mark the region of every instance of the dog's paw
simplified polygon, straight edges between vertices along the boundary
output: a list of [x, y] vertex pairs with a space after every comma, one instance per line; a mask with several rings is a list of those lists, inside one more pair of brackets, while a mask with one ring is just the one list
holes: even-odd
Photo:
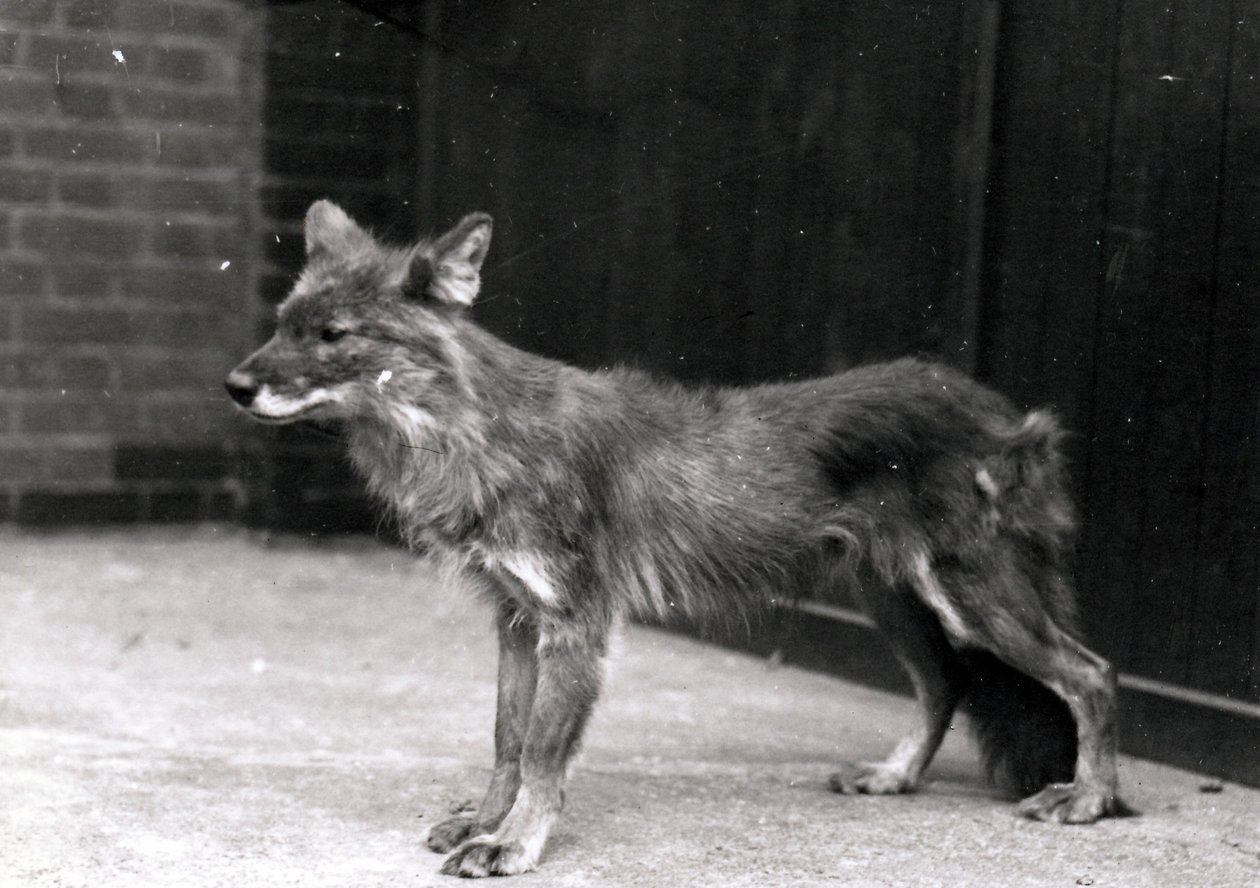
[[829, 785], [833, 791], [843, 794], [857, 794], [888, 795], [909, 792], [915, 788], [914, 784], [902, 770], [890, 767], [883, 763], [843, 763], [838, 771], [830, 776]]
[[1106, 816], [1122, 816], [1131, 812], [1123, 803], [1113, 796], [1101, 791], [1081, 789], [1074, 783], [1061, 784], [1051, 784], [1019, 804], [1018, 813], [1022, 816], [1041, 821], [1070, 824], [1083, 824], [1092, 823]]
[[439, 853], [447, 852], [464, 842], [468, 837], [480, 832], [476, 818], [468, 815], [457, 815], [440, 822], [431, 827], [425, 839], [425, 843], [430, 850]]
[[537, 859], [526, 853], [523, 845], [518, 842], [502, 842], [495, 840], [493, 836], [482, 836], [467, 842], [454, 851], [446, 860], [441, 869], [442, 874], [471, 878], [514, 875], [535, 869]]

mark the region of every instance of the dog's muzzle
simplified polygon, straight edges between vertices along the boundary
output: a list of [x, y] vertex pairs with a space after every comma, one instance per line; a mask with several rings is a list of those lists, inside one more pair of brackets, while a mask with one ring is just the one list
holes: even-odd
[[243, 408], [249, 408], [254, 401], [260, 388], [258, 381], [252, 376], [239, 370], [234, 370], [225, 380], [225, 388], [234, 401]]

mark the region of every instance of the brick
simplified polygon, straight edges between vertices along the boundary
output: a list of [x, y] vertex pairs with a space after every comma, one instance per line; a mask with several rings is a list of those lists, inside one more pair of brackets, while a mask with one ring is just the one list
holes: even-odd
[[33, 306], [24, 309], [21, 317], [22, 341], [32, 344], [102, 344], [121, 343], [127, 341], [131, 327], [128, 313], [119, 309], [95, 309]]
[[97, 28], [116, 27], [115, 14], [118, 4], [118, 0], [74, 0], [69, 6], [66, 13], [66, 24], [72, 28]]
[[303, 267], [305, 260], [305, 243], [301, 236], [300, 235], [281, 236], [278, 242], [273, 235], [265, 241], [267, 259], [278, 267], [297, 270]]
[[352, 29], [354, 15], [363, 15], [341, 5], [324, 3], [314, 16], [309, 8], [277, 6], [270, 11], [267, 32], [269, 50], [288, 56], [309, 57], [320, 57], [327, 55], [326, 48], [333, 41], [329, 38], [339, 34], [348, 25]]
[[48, 22], [51, 16], [54, 5], [53, 0], [6, 0], [3, 12], [3, 18], [20, 23], [37, 24]]
[[152, 209], [165, 209], [196, 210], [236, 220], [241, 210], [241, 185], [235, 178], [228, 180], [202, 180], [185, 177], [181, 178], [167, 178], [152, 181], [151, 194], [143, 199], [152, 202]]
[[261, 283], [261, 294], [264, 301], [268, 306], [278, 305], [287, 296], [294, 286], [294, 277], [287, 275], [270, 274], [264, 277]]
[[103, 120], [116, 118], [119, 114], [115, 99], [115, 89], [107, 84], [77, 82], [67, 78], [56, 92], [58, 106], [63, 114], [71, 118], [85, 120]]
[[212, 490], [204, 493], [201, 520], [206, 521], [217, 521], [238, 520], [241, 512], [241, 505], [236, 494], [229, 490]]
[[209, 447], [134, 445], [120, 445], [115, 451], [114, 476], [123, 481], [219, 481], [232, 476], [232, 459], [223, 449]]
[[296, 58], [269, 52], [266, 59], [267, 82], [281, 88], [292, 86], [308, 89], [322, 85], [339, 93], [352, 95], [365, 93], [396, 94], [400, 87], [399, 68], [389, 62], [387, 57], [360, 49], [335, 56], [337, 50], [329, 43], [323, 43], [327, 47], [320, 58]]
[[13, 32], [0, 32], [0, 66], [10, 67], [18, 65], [18, 54], [20, 39], [20, 34]]
[[169, 47], [152, 47], [145, 52], [143, 71], [147, 76], [176, 81], [183, 84], [198, 85], [206, 80], [213, 67], [205, 50], [195, 48]]
[[250, 490], [250, 501], [242, 517], [246, 524], [293, 532], [337, 534], [352, 533], [372, 533], [379, 523], [375, 508], [368, 497], [361, 495], [330, 496], [316, 500], [305, 500], [289, 493], [266, 490]]
[[156, 230], [152, 239], [152, 250], [159, 256], [172, 256], [178, 258], [200, 258], [213, 256], [212, 233], [203, 225], [197, 225], [180, 223], [160, 225]]
[[31, 157], [72, 163], [105, 162], [142, 164], [154, 152], [154, 140], [151, 134], [131, 131], [109, 130], [96, 131], [77, 128], [32, 130], [25, 135], [26, 154]]
[[176, 302], [191, 306], [229, 306], [239, 300], [239, 282], [231, 275], [214, 268], [190, 269], [153, 266], [132, 268], [125, 274], [121, 286], [123, 297], [131, 300], [151, 302], [161, 305], [170, 305]]
[[162, 132], [161, 151], [157, 158], [158, 163], [165, 167], [175, 166], [187, 168], [206, 167], [224, 167], [235, 168], [239, 161], [243, 142], [234, 132], [200, 131], [169, 131]]
[[212, 439], [217, 435], [221, 437], [225, 422], [232, 414], [233, 408], [220, 383], [190, 399], [149, 399], [142, 404], [141, 429], [145, 434], [159, 441], [192, 441]]
[[48, 115], [57, 107], [57, 90], [50, 78], [40, 78], [0, 76], [0, 107], [4, 108], [5, 115]]
[[208, 3], [203, 0], [184, 2], [177, 0], [119, 0], [113, 14], [116, 30], [150, 34], [168, 34], [183, 37], [198, 37], [221, 38], [234, 36], [241, 19], [248, 15], [251, 8], [264, 5], [250, 1], [231, 3]]
[[124, 93], [119, 97], [123, 112], [127, 117], [163, 121], [195, 121], [201, 125], [213, 124], [224, 125], [233, 124], [241, 119], [242, 107], [240, 92], [204, 93], [190, 93], [160, 86], [147, 86], [143, 89]]
[[0, 168], [0, 202], [15, 204], [30, 203], [45, 204], [50, 200], [52, 176], [45, 171], [8, 168]]
[[99, 390], [111, 388], [114, 373], [111, 359], [101, 354], [76, 354], [47, 349], [23, 350], [0, 356], [0, 378], [11, 388], [25, 390]]
[[103, 31], [93, 35], [65, 36], [36, 35], [32, 37], [27, 53], [27, 64], [43, 74], [50, 86], [55, 83], [58, 76], [64, 84], [76, 72], [91, 72], [112, 71], [119, 67], [119, 75], [126, 79], [126, 73], [113, 56], [110, 42]]
[[370, 178], [387, 165], [388, 159], [386, 148], [378, 143], [364, 141], [360, 143], [315, 143], [292, 138], [270, 138], [265, 141], [265, 163], [269, 172], [309, 179]]
[[[381, 121], [392, 116], [405, 123], [408, 113], [414, 123], [414, 109], [408, 108], [417, 100], [412, 90], [404, 89], [348, 92], [334, 83], [325, 84], [309, 81], [305, 84], [298, 82], [282, 85], [269, 82], [263, 107], [272, 113], [267, 123], [280, 132], [292, 132], [299, 135], [307, 133], [302, 123], [321, 113], [329, 113], [336, 122], [352, 119], [361, 114], [368, 120]], [[408, 82], [400, 78], [400, 83]]]
[[121, 0], [114, 12], [116, 26], [121, 30], [150, 34], [180, 33], [174, 23], [174, 4], [167, 2], [154, 2], [154, 0]]
[[239, 481], [255, 485], [269, 484], [274, 460], [274, 443], [271, 437], [276, 430], [258, 430], [260, 435], [244, 438], [243, 445], [236, 454], [234, 477]]
[[140, 227], [126, 219], [57, 215], [53, 216], [30, 216], [22, 219], [19, 228], [19, 242], [24, 246], [60, 257], [77, 256], [124, 257], [136, 254], [140, 244]]
[[[329, 199], [346, 209], [351, 215], [378, 230], [383, 222], [396, 220], [401, 214], [397, 191], [384, 184], [367, 180], [354, 181], [342, 179], [300, 182], [287, 181], [264, 189], [262, 198], [266, 212], [274, 220], [300, 220], [307, 207], [317, 199]], [[303, 241], [300, 229], [296, 222], [291, 226], [279, 226], [282, 240], [291, 239], [301, 250]], [[408, 215], [404, 238], [409, 239], [414, 235], [414, 222]], [[264, 245], [275, 244], [275, 231], [265, 235]]]
[[247, 348], [243, 346], [231, 355], [222, 352], [184, 349], [177, 356], [165, 351], [142, 351], [134, 349], [118, 356], [118, 383], [122, 391], [152, 390], [160, 387], [171, 390], [193, 390], [204, 391], [207, 397], [218, 397], [222, 389], [222, 381], [235, 364], [244, 357]]
[[58, 196], [63, 203], [94, 208], [106, 208], [120, 203], [114, 199], [114, 181], [108, 174], [94, 172], [85, 174], [59, 173], [57, 180], [57, 188]]
[[21, 493], [15, 510], [17, 523], [32, 525], [64, 525], [70, 523], [81, 523], [95, 525], [113, 523], [134, 523], [142, 519], [145, 507], [141, 495], [135, 492], [73, 492], [59, 493], [39, 491]]
[[52, 291], [56, 297], [66, 299], [107, 299], [112, 295], [115, 289], [114, 283], [118, 274], [117, 267], [109, 263], [89, 263], [74, 261], [56, 262], [51, 269]]
[[44, 263], [39, 263], [0, 257], [0, 292], [7, 297], [22, 295], [38, 295], [43, 293], [46, 270]]
[[290, 452], [275, 466], [272, 480], [279, 488], [297, 490], [358, 490], [362, 483], [354, 474], [348, 462], [338, 456], [338, 446], [330, 441], [326, 446], [312, 447]]
[[69, 447], [53, 443], [29, 444], [0, 447], [0, 477], [7, 481], [30, 485], [55, 481], [65, 483], [97, 483], [110, 480], [112, 469], [109, 452], [103, 448]]
[[405, 108], [400, 112], [398, 108], [399, 103], [382, 97], [370, 97], [366, 100], [350, 101], [344, 95], [330, 95], [317, 98], [304, 94], [299, 98], [286, 97], [281, 94], [269, 94], [264, 106], [264, 118], [270, 133], [290, 133], [300, 136], [309, 134], [308, 121], [319, 120], [321, 132], [367, 136], [379, 133], [383, 125], [390, 124], [399, 113], [405, 114], [409, 121], [414, 121], [414, 113]]
[[0, 446], [0, 478], [4, 478], [7, 482], [20, 481], [29, 483], [47, 479], [48, 461], [43, 447]]
[[205, 346], [222, 342], [226, 315], [212, 312], [171, 310], [162, 311], [144, 310], [130, 313], [127, 340], [134, 344], [147, 344], [181, 349], [190, 346]]
[[166, 223], [155, 228], [152, 240], [152, 250], [157, 256], [187, 259], [214, 258], [222, 253], [216, 249], [216, 229], [211, 226], [188, 223]]
[[55, 394], [41, 400], [24, 401], [18, 404], [19, 428], [23, 434], [42, 435], [97, 433], [101, 434], [133, 431], [140, 427], [136, 405], [119, 397], [107, 397], [102, 386], [91, 393], [80, 390], [73, 392], [67, 389], [65, 395]]
[[147, 520], [166, 523], [208, 520], [205, 499], [198, 488], [182, 488], [178, 490], [166, 491], [156, 491], [148, 495]]
[[109, 450], [105, 447], [67, 447], [53, 445], [45, 449], [50, 480], [66, 483], [98, 483], [111, 479], [112, 468]]
[[[261, 190], [260, 199], [264, 212], [273, 219], [298, 219], [309, 205], [317, 200], [327, 197], [330, 189], [322, 184], [297, 184], [289, 182], [266, 184]], [[300, 239], [300, 234], [289, 235]], [[274, 237], [268, 236], [274, 243]]]
[[249, 256], [252, 251], [241, 236], [242, 233], [237, 226], [216, 225], [212, 229], [211, 241], [213, 248], [213, 256], [216, 261], [227, 260], [234, 264], [227, 269], [222, 269], [225, 276], [237, 277], [241, 276], [243, 263]]

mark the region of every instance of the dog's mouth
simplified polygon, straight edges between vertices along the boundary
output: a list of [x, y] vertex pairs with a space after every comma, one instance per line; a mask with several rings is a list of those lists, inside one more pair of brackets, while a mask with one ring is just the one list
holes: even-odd
[[299, 421], [310, 416], [314, 408], [296, 411], [284, 414], [273, 414], [246, 407], [245, 410], [254, 420], [267, 425], [283, 425]]
[[315, 419], [327, 414], [329, 408], [337, 403], [337, 399], [333, 393], [325, 389], [317, 389], [298, 397], [278, 395], [265, 385], [249, 405], [243, 408], [255, 420], [265, 424], [276, 425], [283, 425], [307, 419]]

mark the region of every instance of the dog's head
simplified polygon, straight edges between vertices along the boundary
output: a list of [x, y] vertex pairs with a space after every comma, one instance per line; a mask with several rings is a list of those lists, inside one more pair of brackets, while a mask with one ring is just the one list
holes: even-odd
[[443, 236], [405, 248], [384, 247], [333, 203], [319, 200], [309, 208], [305, 220], [307, 264], [287, 298], [278, 306], [276, 331], [270, 340], [228, 375], [225, 386], [237, 405], [261, 422], [280, 424], [303, 420], [345, 419], [370, 410], [412, 412], [412, 422], [432, 416], [434, 404], [454, 385], [455, 329], [465, 308], [475, 300], [480, 287], [480, 269], [490, 243], [492, 220], [486, 213], [469, 214]]

